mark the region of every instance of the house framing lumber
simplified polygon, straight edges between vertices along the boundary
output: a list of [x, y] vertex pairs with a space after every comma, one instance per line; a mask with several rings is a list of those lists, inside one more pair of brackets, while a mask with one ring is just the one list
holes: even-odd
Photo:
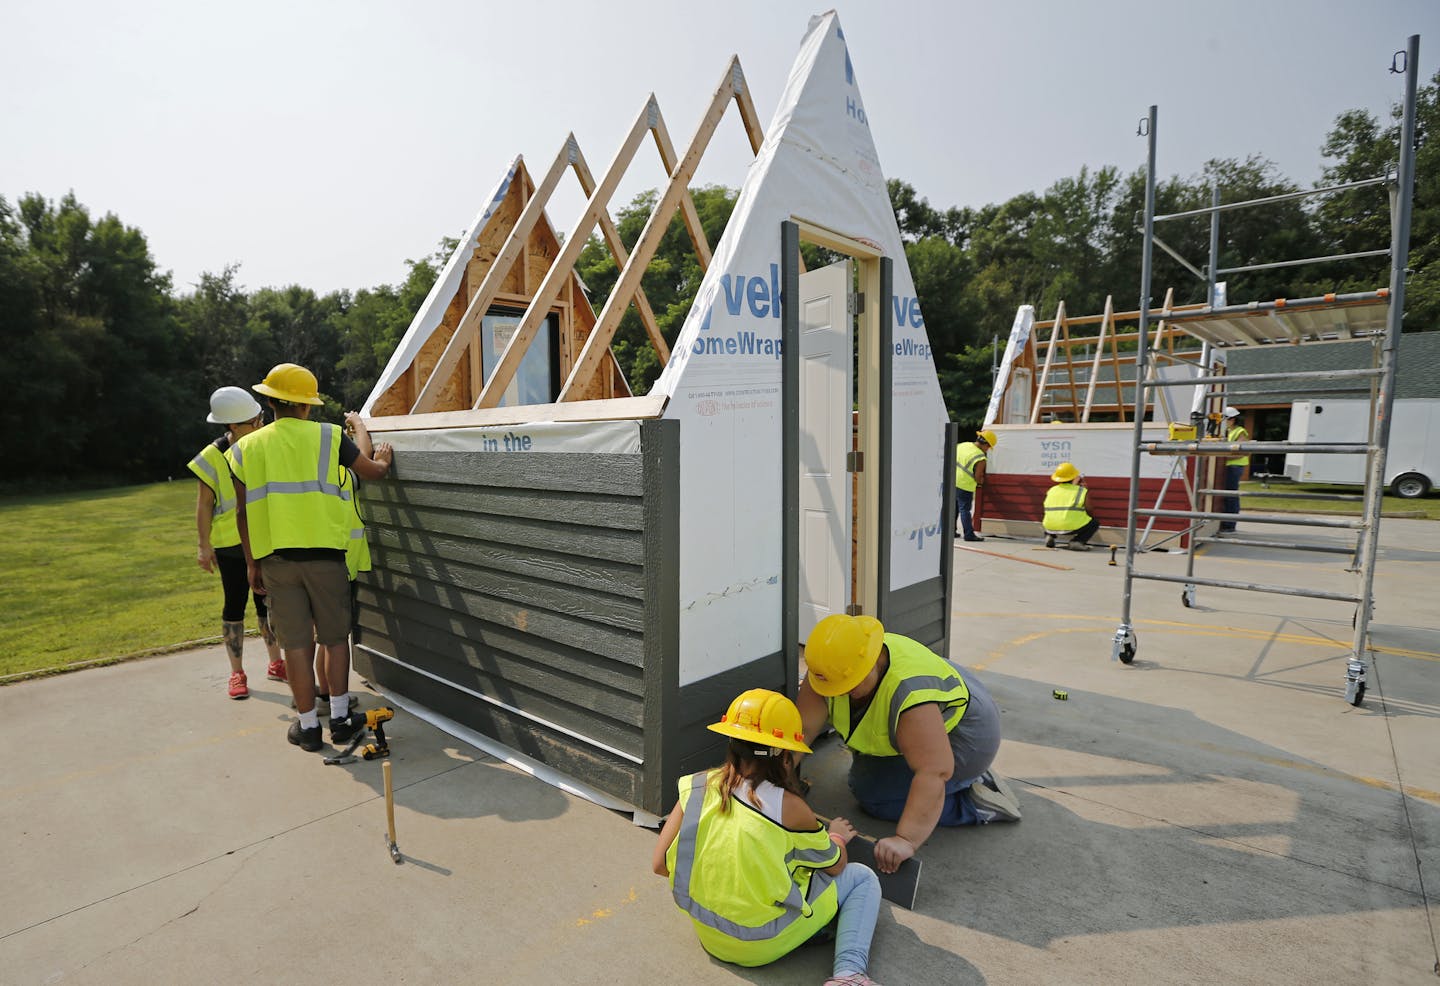
[[[747, 88], [738, 57], [731, 57], [710, 107], [682, 157], [677, 153], [655, 96], [651, 93], [602, 178], [597, 182], [572, 131], [537, 183], [518, 158], [513, 178], [523, 204], [491, 258], [477, 244], [465, 267], [469, 289], [462, 283], [444, 318], [375, 411], [384, 418], [498, 408], [541, 326], [552, 315], [560, 315], [558, 401], [575, 402], [628, 398], [628, 389], [609, 348], [622, 317], [632, 304], [662, 367], [669, 362], [670, 349], [640, 282], [673, 216], [679, 212], [702, 272], [711, 264], [711, 248], [688, 186], [729, 100], [735, 100], [752, 154], [758, 154], [765, 135]], [[633, 250], [626, 249], [609, 211], [609, 202], [647, 134], [653, 139], [668, 180]], [[597, 232], [621, 272], [598, 319], [584, 295], [574, 267], [592, 232]], [[572, 170], [586, 198], [584, 210], [561, 242], [545, 221], [545, 211], [567, 169]], [[494, 367], [483, 365], [480, 325], [497, 304], [524, 310], [519, 322]], [[453, 324], [448, 339], [440, 334]], [[381, 428], [400, 424], [388, 419]]]
[[[763, 141], [763, 132], [736, 56], [731, 61], [682, 159], [673, 165], [669, 183], [657, 202], [597, 321], [596, 325], [560, 392], [559, 401], [577, 400], [597, 370], [618, 326], [630, 296], [639, 289], [641, 279], [682, 199], [689, 202], [688, 185], [730, 101], [735, 100], [754, 153], [758, 153]], [[708, 265], [708, 252], [703, 264]]]

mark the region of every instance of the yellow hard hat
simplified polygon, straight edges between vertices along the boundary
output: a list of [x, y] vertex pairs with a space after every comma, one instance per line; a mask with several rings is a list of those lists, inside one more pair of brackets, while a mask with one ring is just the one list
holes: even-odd
[[803, 720], [794, 702], [780, 693], [765, 689], [751, 689], [735, 698], [721, 722], [709, 725], [708, 729], [717, 733], [768, 747], [807, 753], [812, 751], [804, 742]]
[[819, 695], [829, 697], [848, 692], [859, 684], [876, 664], [883, 644], [884, 629], [880, 621], [872, 617], [835, 614], [822, 619], [812, 631], [808, 639], [804, 655], [811, 687]]
[[977, 431], [977, 437], [983, 440], [992, 447], [996, 446], [998, 442], [996, 434], [990, 430]]
[[319, 398], [317, 380], [313, 373], [305, 368], [294, 363], [282, 363], [273, 367], [262, 382], [253, 386], [252, 390], [265, 396], [278, 400], [294, 404], [322, 405], [323, 401]]
[[1068, 482], [1079, 478], [1080, 474], [1079, 470], [1071, 462], [1064, 462], [1051, 475], [1052, 481], [1057, 483]]

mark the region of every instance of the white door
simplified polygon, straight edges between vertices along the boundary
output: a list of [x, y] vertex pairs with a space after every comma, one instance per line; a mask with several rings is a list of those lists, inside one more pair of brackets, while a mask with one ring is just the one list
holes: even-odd
[[800, 276], [800, 426], [799, 639], [803, 642], [818, 621], [831, 614], [845, 612], [850, 596], [851, 486], [846, 457], [852, 446], [852, 393], [853, 334], [851, 261], [847, 260]]

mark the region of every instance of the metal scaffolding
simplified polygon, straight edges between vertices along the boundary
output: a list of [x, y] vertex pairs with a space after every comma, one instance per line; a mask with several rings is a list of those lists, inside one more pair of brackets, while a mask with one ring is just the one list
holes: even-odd
[[[1406, 75], [1398, 168], [1385, 176], [1347, 184], [1222, 205], [1217, 186], [1210, 207], [1160, 216], [1155, 214], [1157, 108], [1152, 105], [1139, 133], [1148, 139], [1135, 407], [1143, 412], [1152, 387], [1198, 386], [1192, 419], [1198, 425], [1206, 419], [1205, 409], [1224, 406], [1227, 385], [1274, 380], [1301, 380], [1326, 394], [1357, 393], [1370, 395], [1370, 433], [1367, 442], [1322, 444], [1297, 442], [1207, 440], [1197, 433], [1194, 440], [1147, 442], [1142, 437], [1144, 413], [1135, 414], [1125, 553], [1121, 622], [1113, 637], [1112, 658], [1128, 664], [1135, 659], [1139, 643], [1132, 622], [1133, 583], [1135, 579], [1182, 584], [1182, 605], [1193, 606], [1197, 586], [1262, 592], [1351, 603], [1356, 606], [1351, 652], [1346, 671], [1346, 702], [1359, 706], [1365, 697], [1369, 627], [1398, 347], [1402, 328], [1414, 177], [1419, 35], [1414, 35], [1392, 62], [1391, 71]], [[1354, 593], [1196, 577], [1196, 545], [1218, 540], [1205, 532], [1207, 522], [1236, 523], [1239, 513], [1214, 510], [1213, 497], [1239, 495], [1202, 480], [1190, 493], [1190, 511], [1143, 509], [1138, 506], [1141, 455], [1204, 456], [1213, 466], [1218, 458], [1260, 453], [1299, 452], [1367, 456], [1363, 495], [1284, 494], [1293, 498], [1363, 502], [1359, 518], [1302, 517], [1285, 514], [1244, 513], [1245, 523], [1356, 531], [1355, 546], [1225, 537], [1228, 544], [1350, 554], [1358, 585]], [[1218, 269], [1220, 214], [1227, 211], [1329, 193], [1382, 184], [1389, 192], [1392, 234], [1390, 248]], [[1218, 275], [1386, 255], [1391, 259], [1388, 290], [1229, 306], [1215, 296]], [[1210, 366], [1213, 352], [1243, 346], [1304, 344], [1366, 338], [1373, 340], [1377, 358], [1369, 369], [1226, 375]], [[1204, 343], [1198, 377], [1166, 380], [1147, 371], [1146, 324], [1152, 313], [1193, 334]], [[1190, 534], [1185, 576], [1136, 570], [1138, 517], [1185, 520]], [[1152, 255], [1157, 245], [1208, 284], [1206, 307], [1182, 312], [1150, 309]], [[1203, 274], [1155, 235], [1155, 223], [1208, 215], [1211, 219], [1209, 264]]]

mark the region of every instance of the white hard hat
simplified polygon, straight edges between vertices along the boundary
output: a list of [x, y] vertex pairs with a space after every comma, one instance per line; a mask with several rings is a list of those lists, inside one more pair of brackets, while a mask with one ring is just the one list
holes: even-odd
[[1233, 406], [1227, 405], [1223, 408], [1223, 418], [1234, 418], [1239, 417], [1240, 413], [1238, 409]]
[[227, 386], [216, 390], [210, 397], [210, 413], [205, 420], [210, 423], [231, 424], [249, 421], [261, 413], [260, 405], [247, 391], [239, 387]]

